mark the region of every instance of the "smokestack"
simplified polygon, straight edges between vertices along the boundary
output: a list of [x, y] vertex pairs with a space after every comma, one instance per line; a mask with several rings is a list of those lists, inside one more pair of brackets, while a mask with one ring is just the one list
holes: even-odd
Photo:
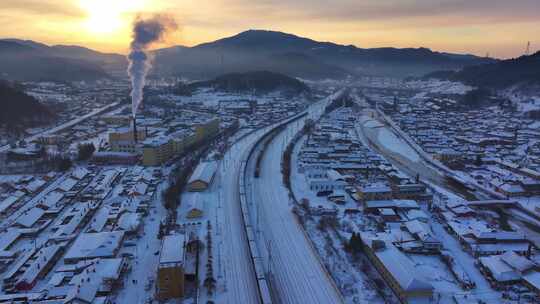
[[139, 142], [138, 141], [138, 135], [137, 130], [136, 119], [137, 118], [133, 117], [133, 134], [135, 143]]
[[130, 45], [130, 52], [127, 58], [129, 62], [128, 73], [131, 80], [132, 88], [131, 92], [132, 104], [132, 115], [134, 119], [139, 105], [143, 99], [143, 89], [145, 85], [147, 74], [151, 67], [151, 61], [147, 51], [151, 44], [162, 40], [168, 30], [175, 30], [177, 26], [174, 20], [166, 16], [157, 15], [147, 19], [137, 18], [133, 26], [133, 39]]

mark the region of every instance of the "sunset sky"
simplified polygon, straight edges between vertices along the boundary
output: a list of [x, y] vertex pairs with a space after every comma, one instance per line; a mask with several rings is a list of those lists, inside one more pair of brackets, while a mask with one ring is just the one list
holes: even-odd
[[160, 46], [180, 44], [190, 46], [232, 35], [248, 29], [265, 29], [282, 31], [319, 40], [355, 45], [359, 47], [427, 47], [435, 50], [462, 53], [472, 53], [483, 56], [489, 52], [490, 56], [504, 58], [522, 55], [529, 40], [533, 51], [540, 49], [540, 0], [534, 0], [313, 0], [93, 0], [0, 0], [0, 37], [30, 39], [49, 44], [77, 44], [102, 51], [126, 53], [130, 37], [130, 25], [137, 14], [165, 13], [174, 16], [181, 28]]

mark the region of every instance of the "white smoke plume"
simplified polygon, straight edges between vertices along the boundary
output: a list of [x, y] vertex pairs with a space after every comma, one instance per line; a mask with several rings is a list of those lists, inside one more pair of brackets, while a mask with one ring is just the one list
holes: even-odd
[[145, 85], [147, 74], [152, 65], [150, 56], [147, 52], [149, 47], [154, 43], [162, 40], [169, 31], [177, 29], [177, 24], [172, 18], [162, 15], [157, 15], [146, 19], [138, 17], [133, 24], [133, 39], [130, 45], [130, 52], [128, 56], [129, 65], [128, 70], [128, 74], [131, 80], [132, 88], [131, 92], [132, 104], [132, 114], [135, 118], [138, 107], [143, 99], [143, 89]]

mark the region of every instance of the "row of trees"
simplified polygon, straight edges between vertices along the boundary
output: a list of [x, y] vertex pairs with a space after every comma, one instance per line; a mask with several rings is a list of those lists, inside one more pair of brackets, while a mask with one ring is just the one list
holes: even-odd
[[163, 194], [163, 199], [165, 207], [172, 213], [175, 214], [177, 209], [181, 204], [181, 195], [189, 179], [189, 177], [199, 162], [202, 156], [214, 145], [213, 142], [220, 141], [225, 141], [238, 130], [240, 124], [236, 123], [229, 128], [214, 137], [210, 137], [195, 143], [185, 150], [184, 154], [180, 156], [182, 158], [181, 163], [172, 173], [173, 181]]
[[93, 143], [83, 143], [78, 145], [78, 160], [81, 161], [87, 160], [91, 158], [96, 149]]
[[290, 181], [292, 161], [292, 156], [294, 147], [300, 138], [306, 134], [311, 134], [315, 125], [314, 121], [310, 119], [307, 119], [301, 131], [296, 135], [286, 148], [283, 155], [282, 165], [283, 181], [284, 184], [292, 194]]

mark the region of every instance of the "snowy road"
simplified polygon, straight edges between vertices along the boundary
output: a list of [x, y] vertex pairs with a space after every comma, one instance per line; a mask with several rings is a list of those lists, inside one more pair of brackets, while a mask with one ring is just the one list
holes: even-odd
[[[282, 185], [281, 162], [282, 154], [290, 140], [303, 125], [300, 120], [290, 124], [270, 142], [262, 160], [260, 178], [253, 178], [254, 166], [256, 157], [251, 157], [246, 177], [248, 190], [248, 200], [253, 204], [254, 222], [258, 224], [256, 230], [259, 247], [262, 255], [266, 262], [266, 270], [271, 273], [271, 278], [272, 289], [279, 299], [279, 303], [341, 303], [342, 299], [338, 291], [334, 286], [331, 279], [326, 273], [308, 239], [291, 210], [291, 205], [287, 189]], [[317, 115], [321, 112], [319, 107]]]

